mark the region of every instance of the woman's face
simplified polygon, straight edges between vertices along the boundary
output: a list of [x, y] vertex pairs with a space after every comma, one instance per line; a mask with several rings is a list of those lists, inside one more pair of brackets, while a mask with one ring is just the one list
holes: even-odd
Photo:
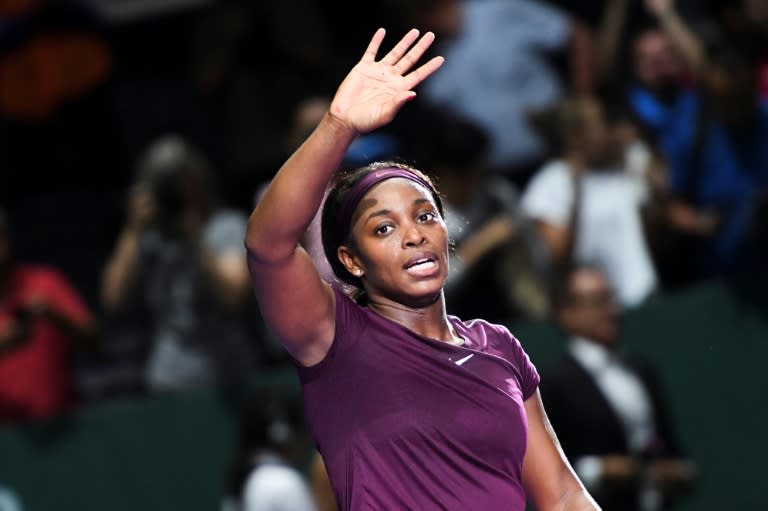
[[376, 185], [361, 199], [353, 217], [352, 235], [355, 241], [356, 250], [340, 247], [338, 253], [341, 261], [352, 274], [362, 278], [369, 297], [390, 300], [412, 307], [425, 306], [435, 302], [439, 297], [448, 272], [448, 237], [446, 227], [430, 192], [423, 186], [404, 178], [390, 178]]

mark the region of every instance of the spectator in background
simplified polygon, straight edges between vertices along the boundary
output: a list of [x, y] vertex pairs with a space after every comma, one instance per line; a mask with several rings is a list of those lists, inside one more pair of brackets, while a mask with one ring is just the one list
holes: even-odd
[[[757, 89], [757, 62], [721, 41], [708, 56], [701, 42], [676, 11], [670, 0], [649, 0], [645, 3], [658, 20], [659, 28], [642, 34], [635, 44], [635, 65], [637, 81], [628, 94], [633, 113], [653, 137], [669, 165], [669, 185], [666, 216], [675, 236], [665, 254], [679, 258], [671, 273], [689, 271], [682, 281], [760, 268], [765, 255], [760, 253], [754, 231], [760, 212], [765, 210], [765, 190], [768, 186], [768, 103], [760, 99]], [[661, 65], [674, 58], [674, 51], [682, 58], [682, 64]]]
[[676, 90], [682, 85], [690, 85], [704, 61], [704, 47], [699, 39], [705, 39], [712, 42], [721, 31], [719, 21], [724, 17], [721, 12], [728, 9], [717, 2], [704, 2], [693, 0], [613, 0], [609, 2], [590, 2], [593, 6], [603, 3], [600, 27], [597, 33], [595, 50], [598, 56], [596, 63], [600, 86], [612, 91], [627, 86], [627, 82], [638, 84], [648, 88], [663, 100], [673, 100]]
[[552, 425], [558, 433], [565, 454], [604, 511], [664, 510], [693, 487], [695, 466], [683, 458], [667, 411], [663, 389], [653, 367], [644, 361], [624, 356], [620, 351], [619, 308], [606, 275], [596, 267], [578, 266], [564, 276], [556, 303], [556, 319], [568, 338], [567, 353], [560, 361], [548, 369], [542, 381], [542, 393]]
[[63, 275], [48, 267], [17, 263], [12, 259], [9, 222], [0, 209], [0, 423], [16, 420], [46, 418], [62, 412], [75, 402], [73, 380], [70, 370], [70, 349], [75, 342], [94, 341], [97, 329], [94, 319], [77, 292]]
[[135, 299], [145, 300], [151, 316], [148, 321], [153, 325], [152, 344], [146, 369], [146, 385], [153, 391], [179, 390], [215, 383], [229, 383], [241, 379], [253, 369], [255, 354], [245, 337], [242, 313], [249, 294], [249, 282], [242, 239], [246, 228], [246, 217], [241, 213], [217, 205], [208, 163], [199, 152], [179, 137], [169, 135], [154, 142], [143, 157], [137, 169], [137, 181], [131, 193], [126, 223], [103, 273], [102, 300], [106, 311], [115, 313]]
[[558, 156], [538, 171], [529, 182], [522, 199], [522, 210], [536, 222], [547, 249], [554, 273], [573, 264], [594, 261], [603, 266], [623, 306], [637, 306], [656, 289], [657, 279], [644, 233], [641, 209], [648, 195], [646, 176], [651, 160], [649, 151], [639, 142], [622, 143], [619, 130], [607, 122], [601, 102], [594, 98], [575, 98], [562, 101], [553, 111], [541, 116], [537, 122], [551, 134]]
[[492, 169], [509, 173], [527, 168], [540, 162], [544, 155], [544, 143], [527, 122], [528, 110], [551, 106], [561, 97], [563, 87], [562, 79], [552, 61], [554, 55], [572, 55], [573, 74], [577, 74], [578, 63], [585, 59], [579, 53], [589, 47], [576, 44], [577, 29], [564, 14], [545, 3], [531, 0], [495, 0], [473, 1], [448, 0], [403, 1], [402, 11], [409, 22], [435, 32], [442, 43], [438, 51], [447, 58], [443, 70], [424, 86], [422, 94], [426, 100], [478, 124], [490, 137], [489, 164]]
[[238, 443], [229, 476], [228, 491], [222, 511], [313, 511], [317, 509], [309, 486], [304, 476], [296, 467], [306, 450], [304, 421], [299, 404], [294, 400], [273, 391], [268, 395], [262, 392], [246, 399], [240, 414]]

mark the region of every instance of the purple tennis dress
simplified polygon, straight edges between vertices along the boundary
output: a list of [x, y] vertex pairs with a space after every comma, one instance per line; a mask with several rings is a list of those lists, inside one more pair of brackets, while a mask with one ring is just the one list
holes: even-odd
[[540, 377], [516, 338], [505, 327], [478, 320], [463, 322], [454, 316], [449, 319], [466, 344], [459, 347], [421, 336], [361, 306], [336, 289], [336, 335], [325, 360], [309, 368], [299, 367], [308, 422], [317, 447], [323, 455], [340, 511], [448, 510], [477, 511], [523, 511], [526, 503], [521, 478], [522, 464], [527, 444], [527, 423], [523, 402], [536, 391]]

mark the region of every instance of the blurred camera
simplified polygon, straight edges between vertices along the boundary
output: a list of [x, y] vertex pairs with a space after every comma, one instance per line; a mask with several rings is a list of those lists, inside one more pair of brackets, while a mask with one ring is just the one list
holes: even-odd
[[142, 157], [137, 170], [138, 179], [148, 185], [160, 220], [173, 221], [179, 219], [188, 208], [198, 206], [206, 187], [206, 183], [209, 173], [209, 164], [201, 153], [178, 135], [169, 135], [160, 138], [153, 142]]

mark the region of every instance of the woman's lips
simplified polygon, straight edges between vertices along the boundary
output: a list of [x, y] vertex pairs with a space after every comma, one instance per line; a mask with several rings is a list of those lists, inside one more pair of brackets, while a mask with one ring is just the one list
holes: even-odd
[[435, 254], [422, 253], [416, 255], [408, 260], [404, 267], [407, 272], [412, 275], [422, 277], [428, 277], [439, 272], [440, 267], [439, 260]]

